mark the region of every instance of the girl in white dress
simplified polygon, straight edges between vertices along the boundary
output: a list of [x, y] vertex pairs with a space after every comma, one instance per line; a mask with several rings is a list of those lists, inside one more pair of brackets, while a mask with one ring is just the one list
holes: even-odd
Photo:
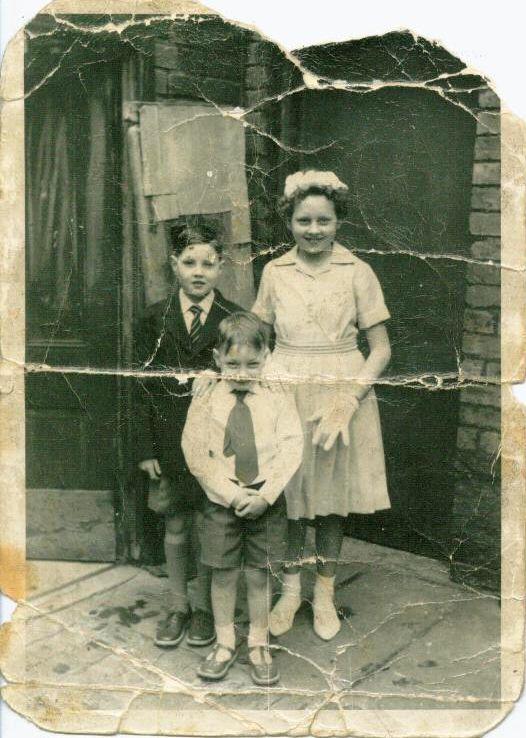
[[[378, 407], [372, 386], [390, 361], [390, 346], [384, 322], [389, 318], [378, 279], [367, 264], [335, 241], [339, 221], [344, 217], [348, 187], [331, 172], [309, 170], [287, 177], [281, 206], [295, 241], [293, 249], [265, 265], [254, 311], [263, 321], [272, 325], [276, 334], [276, 345], [272, 359], [275, 372], [294, 387], [295, 397], [305, 434], [305, 451], [302, 465], [286, 489], [288, 525], [288, 548], [281, 596], [271, 613], [270, 628], [274, 635], [283, 634], [292, 627], [295, 614], [301, 603], [300, 571], [304, 548], [307, 520], [316, 521], [317, 574], [313, 600], [314, 630], [322, 639], [331, 640], [341, 628], [334, 602], [334, 581], [343, 538], [343, 526], [348, 513], [369, 513], [390, 507]], [[357, 348], [358, 330], [365, 331], [370, 350], [366, 359]]]

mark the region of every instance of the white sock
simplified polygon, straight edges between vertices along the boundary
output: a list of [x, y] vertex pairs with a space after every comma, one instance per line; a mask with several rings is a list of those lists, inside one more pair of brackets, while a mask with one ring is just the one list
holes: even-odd
[[271, 612], [269, 621], [271, 633], [275, 636], [284, 635], [292, 626], [295, 615], [301, 604], [301, 577], [300, 572], [293, 574], [284, 574], [283, 579], [281, 596]]
[[264, 649], [263, 656], [259, 650], [255, 651], [249, 652], [249, 657], [252, 662], [257, 665], [262, 663], [271, 664], [272, 660], [268, 648], [268, 628], [255, 627], [251, 624], [249, 628], [248, 641], [248, 648], [261, 647]]
[[324, 640], [331, 640], [339, 631], [341, 626], [334, 602], [334, 590], [335, 576], [327, 577], [317, 574], [314, 589], [313, 604], [312, 602], [314, 619], [313, 624], [315, 632]]
[[282, 591], [281, 596], [282, 597], [297, 599], [301, 599], [301, 576], [300, 572], [292, 574], [283, 573]]
[[333, 602], [334, 596], [335, 580], [335, 576], [328, 577], [320, 574], [317, 574], [314, 587], [314, 601], [319, 600]]
[[[217, 644], [221, 646], [225, 646], [233, 650], [235, 649], [235, 632], [234, 623], [223, 626], [216, 625]], [[228, 660], [231, 656], [223, 649], [219, 652], [218, 656], [222, 656], [217, 660]], [[221, 658], [224, 654], [226, 658]]]

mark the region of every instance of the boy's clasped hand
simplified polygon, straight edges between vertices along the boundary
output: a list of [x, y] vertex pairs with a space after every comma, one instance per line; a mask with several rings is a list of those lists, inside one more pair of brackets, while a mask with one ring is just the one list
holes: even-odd
[[268, 502], [259, 495], [258, 491], [246, 489], [242, 492], [233, 500], [232, 505], [235, 511], [236, 517], [251, 519], [257, 519], [266, 511], [269, 506]]

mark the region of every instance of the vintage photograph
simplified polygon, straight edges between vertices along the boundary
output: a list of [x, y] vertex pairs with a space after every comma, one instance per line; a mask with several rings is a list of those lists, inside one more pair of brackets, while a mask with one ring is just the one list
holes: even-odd
[[404, 31], [287, 53], [255, 31], [200, 9], [182, 14], [40, 13], [23, 30], [23, 131], [25, 187], [24, 364], [26, 596], [13, 621], [24, 637], [23, 658], [0, 656], [8, 704], [44, 728], [76, 732], [136, 732], [201, 735], [346, 734], [372, 711], [412, 712], [462, 718], [488, 728], [510, 694], [503, 691], [501, 556], [503, 384], [514, 380], [501, 369], [504, 328], [523, 302], [512, 304], [501, 281], [501, 117], [499, 98], [488, 82], [443, 47]]

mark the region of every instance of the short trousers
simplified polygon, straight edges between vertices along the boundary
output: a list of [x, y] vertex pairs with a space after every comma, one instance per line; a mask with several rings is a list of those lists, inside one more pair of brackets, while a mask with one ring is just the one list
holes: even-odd
[[201, 511], [207, 499], [205, 494], [195, 479], [188, 473], [175, 478], [164, 475], [157, 481], [149, 480], [148, 487], [148, 507], [155, 512], [168, 518], [181, 514]]
[[201, 560], [203, 564], [215, 569], [254, 568], [264, 568], [279, 569], [284, 559], [286, 544], [287, 521], [285, 496], [281, 494], [277, 501], [264, 512], [259, 518], [252, 520], [237, 517], [233, 508], [226, 508], [207, 499], [203, 511], [203, 535], [201, 541]]

